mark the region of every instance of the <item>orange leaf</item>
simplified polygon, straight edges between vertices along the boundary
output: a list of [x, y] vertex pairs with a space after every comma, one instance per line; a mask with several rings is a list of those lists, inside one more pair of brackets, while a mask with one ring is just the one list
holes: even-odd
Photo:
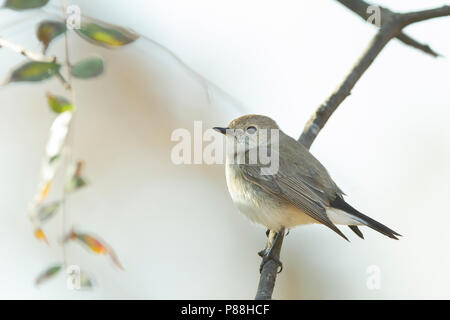
[[92, 251], [98, 254], [103, 255], [107, 254], [108, 250], [106, 246], [99, 240], [93, 236], [89, 234], [78, 233], [74, 231], [73, 231], [66, 237], [66, 241], [69, 240], [77, 240], [79, 241]]
[[49, 244], [48, 240], [44, 232], [41, 228], [39, 228], [35, 230], [34, 234], [37, 239], [45, 242], [48, 244]]
[[108, 250], [103, 243], [99, 240], [90, 235], [84, 234], [86, 235], [82, 235], [82, 237], [80, 240], [84, 242], [91, 250], [99, 254], [105, 254], [109, 251]]
[[102, 241], [90, 234], [84, 233], [78, 233], [72, 230], [65, 238], [65, 242], [69, 240], [78, 240], [89, 249], [95, 253], [102, 255], [109, 255], [112, 261], [118, 268], [122, 270], [124, 269], [119, 260], [118, 257], [112, 248]]

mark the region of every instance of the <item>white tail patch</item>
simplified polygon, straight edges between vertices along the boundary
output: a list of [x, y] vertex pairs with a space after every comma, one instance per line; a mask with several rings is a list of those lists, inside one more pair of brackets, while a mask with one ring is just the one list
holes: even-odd
[[338, 209], [332, 208], [328, 208], [326, 211], [328, 217], [331, 221], [333, 224], [340, 225], [366, 225], [363, 221], [356, 217], [350, 214]]

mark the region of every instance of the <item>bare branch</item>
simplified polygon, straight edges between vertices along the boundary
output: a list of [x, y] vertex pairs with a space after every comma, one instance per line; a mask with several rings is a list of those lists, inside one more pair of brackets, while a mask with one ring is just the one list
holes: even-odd
[[[383, 22], [383, 24], [379, 31], [363, 55], [335, 92], [329, 97], [325, 103], [320, 106], [308, 122], [299, 140], [305, 147], [309, 148], [320, 131], [333, 113], [348, 95], [350, 95], [351, 91], [357, 82], [372, 63], [385, 46], [391, 39], [400, 35], [403, 28], [416, 22], [423, 21], [429, 19], [450, 15], [450, 6], [444, 6], [439, 8], [414, 12], [408, 13], [392, 13], [390, 10], [390, 16], [388, 20]], [[361, 2], [358, 0], [352, 0], [345, 4], [356, 2]]]
[[[444, 6], [439, 8], [408, 13], [394, 13], [388, 9], [382, 8], [381, 26], [379, 31], [361, 57], [338, 88], [316, 111], [306, 125], [300, 138], [299, 142], [309, 149], [320, 131], [334, 112], [351, 92], [357, 82], [390, 40], [396, 37], [403, 42], [411, 46], [434, 56], [438, 55], [428, 46], [422, 44], [403, 33], [402, 29], [411, 24], [429, 19], [446, 16], [450, 16], [450, 6]], [[271, 299], [278, 270], [277, 264], [268, 262], [263, 267], [258, 288], [256, 299]], [[367, 10], [369, 4], [361, 0], [336, 0], [365, 19], [367, 19]], [[282, 234], [277, 245], [272, 252], [279, 259], [284, 234]]]
[[407, 13], [401, 14], [401, 17], [405, 24], [405, 26], [411, 24], [440, 17], [449, 16], [450, 14], [450, 6], [448, 5], [444, 5], [444, 6], [437, 8], [426, 10]]
[[[371, 14], [368, 12], [368, 8], [373, 5], [361, 0], [335, 0], [337, 1], [355, 13], [367, 22]], [[405, 44], [412, 47], [422, 51], [434, 57], [438, 57], [441, 56], [437, 53], [427, 45], [420, 42], [416, 40], [402, 32], [396, 37], [396, 38]], [[395, 13], [385, 7], [378, 6], [381, 11], [381, 26]], [[439, 10], [443, 10], [440, 7]]]
[[299, 140], [299, 142], [309, 149], [315, 139], [330, 117], [347, 96], [350, 95], [351, 91], [357, 82], [382, 50], [394, 35], [393, 31], [396, 23], [398, 22], [390, 22], [381, 27], [380, 31], [374, 38], [366, 51], [344, 80], [337, 90], [328, 98], [326, 102], [319, 107], [307, 124]]
[[441, 55], [432, 49], [429, 45], [423, 44], [412, 38], [406, 34], [402, 32], [397, 36], [397, 40], [398, 39], [403, 42], [403, 43], [422, 51], [425, 53], [432, 55], [434, 57], [440, 57]]

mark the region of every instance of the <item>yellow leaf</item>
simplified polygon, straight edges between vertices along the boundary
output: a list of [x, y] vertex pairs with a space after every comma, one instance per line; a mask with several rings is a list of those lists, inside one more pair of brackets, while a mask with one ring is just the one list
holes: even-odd
[[45, 200], [49, 193], [51, 189], [52, 183], [52, 181], [48, 181], [42, 190], [39, 196], [39, 200], [37, 201], [41, 202]]
[[49, 244], [48, 240], [44, 232], [41, 228], [39, 228], [35, 230], [34, 234], [37, 239], [45, 242], [48, 244]]

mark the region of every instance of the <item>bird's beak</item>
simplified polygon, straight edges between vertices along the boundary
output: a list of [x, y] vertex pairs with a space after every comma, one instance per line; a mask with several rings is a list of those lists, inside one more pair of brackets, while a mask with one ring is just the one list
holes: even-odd
[[228, 129], [229, 131], [229, 128], [215, 127], [212, 129], [216, 130], [216, 131], [221, 133], [225, 135], [227, 131]]

